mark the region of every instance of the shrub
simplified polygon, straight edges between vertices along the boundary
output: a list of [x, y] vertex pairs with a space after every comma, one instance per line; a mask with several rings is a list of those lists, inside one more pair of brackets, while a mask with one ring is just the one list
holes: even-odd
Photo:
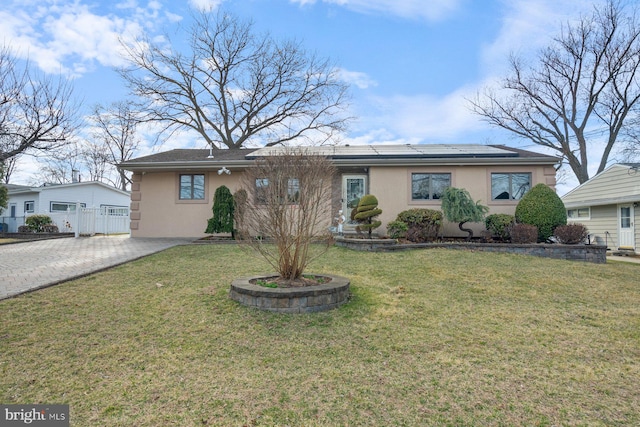
[[54, 224], [46, 224], [42, 226], [42, 232], [47, 233], [58, 233], [59, 231], [58, 227]]
[[485, 218], [485, 225], [486, 229], [490, 232], [492, 237], [505, 241], [509, 239], [509, 230], [511, 226], [515, 223], [515, 218], [513, 215], [505, 214], [491, 214]]
[[378, 200], [374, 195], [368, 194], [360, 199], [354, 219], [359, 222], [359, 229], [368, 231], [369, 237], [370, 239], [371, 237], [373, 229], [380, 227], [381, 221], [374, 219], [382, 213], [382, 210], [378, 208]]
[[572, 223], [574, 224], [561, 225], [555, 228], [554, 234], [560, 243], [567, 244], [578, 244], [584, 242], [587, 238], [588, 234], [588, 230], [584, 225], [577, 223]]
[[406, 236], [407, 240], [418, 243], [435, 240], [440, 232], [443, 220], [443, 215], [441, 211], [423, 208], [415, 208], [400, 212], [397, 216], [396, 222], [401, 222], [407, 225], [407, 232]]
[[208, 220], [208, 224], [205, 233], [210, 234], [228, 232], [233, 233], [234, 227], [234, 199], [228, 187], [222, 185], [216, 189], [212, 209], [213, 216]]
[[538, 241], [544, 242], [548, 240], [553, 234], [556, 227], [567, 223], [566, 209], [560, 197], [549, 187], [543, 184], [538, 184], [526, 193], [517, 205], [515, 212], [515, 217], [517, 222], [526, 224], [535, 225], [538, 229]]
[[387, 228], [387, 232], [391, 238], [396, 239], [406, 238], [407, 236], [408, 226], [406, 222], [396, 220], [388, 223]]
[[441, 211], [421, 208], [415, 208], [400, 212], [397, 216], [396, 221], [403, 221], [408, 227], [415, 226], [428, 227], [434, 225], [439, 227], [442, 225], [443, 215]]
[[536, 243], [538, 236], [538, 230], [536, 226], [528, 224], [518, 223], [510, 227], [509, 233], [511, 238], [512, 243], [523, 244]]
[[489, 209], [488, 207], [480, 204], [479, 201], [474, 201], [467, 190], [453, 187], [448, 187], [444, 192], [441, 199], [443, 212], [446, 219], [452, 222], [457, 222], [460, 230], [468, 233], [467, 240], [470, 240], [473, 236], [473, 230], [462, 226], [467, 222], [481, 222]]
[[422, 227], [414, 225], [408, 228], [406, 235], [407, 240], [414, 243], [422, 243], [426, 242], [433, 241], [437, 235], [438, 232], [434, 233], [433, 228], [427, 227]]
[[29, 227], [30, 231], [35, 232], [43, 232], [43, 227], [52, 223], [52, 219], [49, 216], [41, 214], [35, 214], [37, 215], [32, 215], [26, 218], [25, 225]]

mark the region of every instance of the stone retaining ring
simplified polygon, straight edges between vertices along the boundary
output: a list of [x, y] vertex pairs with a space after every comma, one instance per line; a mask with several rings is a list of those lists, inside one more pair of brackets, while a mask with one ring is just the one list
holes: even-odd
[[348, 301], [350, 281], [344, 277], [328, 274], [309, 273], [310, 275], [327, 277], [332, 279], [328, 283], [311, 286], [283, 288], [270, 288], [250, 283], [254, 280], [279, 275], [275, 273], [267, 275], [259, 275], [235, 279], [231, 284], [230, 293], [230, 298], [244, 305], [264, 310], [282, 313], [308, 313], [326, 311], [336, 308]]

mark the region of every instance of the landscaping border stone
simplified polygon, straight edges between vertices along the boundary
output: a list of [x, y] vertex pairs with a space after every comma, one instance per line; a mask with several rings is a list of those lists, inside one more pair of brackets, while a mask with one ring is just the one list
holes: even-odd
[[466, 250], [490, 252], [511, 253], [558, 259], [573, 260], [596, 263], [606, 263], [607, 246], [601, 245], [574, 245], [552, 244], [521, 244], [505, 243], [445, 242], [402, 244], [393, 239], [375, 239], [371, 240], [337, 237], [334, 242], [338, 246], [361, 251], [390, 251], [423, 248], [442, 248], [458, 250]]
[[326, 311], [336, 308], [347, 302], [350, 294], [350, 280], [344, 277], [328, 274], [309, 273], [310, 275], [327, 277], [332, 279], [327, 283], [311, 286], [283, 288], [270, 288], [251, 283], [252, 280], [277, 276], [277, 272], [273, 274], [249, 276], [236, 279], [232, 282], [229, 295], [231, 299], [247, 306], [264, 310], [282, 313], [308, 313]]

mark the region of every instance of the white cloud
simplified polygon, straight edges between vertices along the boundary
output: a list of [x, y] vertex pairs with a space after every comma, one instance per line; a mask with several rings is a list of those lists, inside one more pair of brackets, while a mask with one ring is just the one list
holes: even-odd
[[370, 77], [366, 73], [355, 71], [351, 71], [344, 69], [338, 69], [337, 72], [340, 79], [346, 83], [354, 85], [361, 89], [366, 89], [370, 87], [374, 87], [378, 85], [376, 81]]
[[[478, 117], [472, 114], [466, 104], [466, 99], [474, 88], [462, 88], [443, 97], [437, 97], [427, 94], [405, 95], [397, 95], [389, 97], [372, 96], [366, 100], [366, 105], [356, 106], [356, 109], [367, 109], [363, 114], [356, 114], [363, 118], [361, 122], [354, 124], [360, 130], [376, 129], [376, 133], [370, 134], [385, 140], [394, 140], [401, 139], [406, 143], [455, 141], [469, 133], [483, 130], [485, 126]], [[379, 129], [383, 129], [389, 134], [381, 134]], [[483, 141], [464, 141], [471, 143], [480, 143]]]
[[[502, 18], [502, 25], [497, 37], [483, 49], [482, 57], [487, 73], [504, 73], [508, 55], [514, 53], [519, 55], [530, 56], [534, 54], [541, 48], [549, 44], [552, 38], [558, 34], [562, 25], [571, 20], [579, 19], [583, 14], [592, 12], [593, 2], [577, 2], [573, 0], [502, 0], [505, 14]], [[593, 0], [597, 2], [602, 0]]]
[[[0, 39], [13, 48], [17, 55], [29, 59], [45, 72], [52, 73], [62, 73], [78, 76], [94, 69], [96, 65], [111, 67], [123, 65], [119, 39], [138, 37], [145, 31], [151, 32], [165, 20], [175, 23], [177, 16], [173, 14], [160, 19], [161, 2], [153, 0], [141, 8], [136, 0], [124, 0], [112, 6], [120, 15], [95, 11], [95, 6], [83, 4], [78, 0], [45, 0], [37, 2], [10, 0], [0, 9]], [[121, 15], [124, 10], [128, 11], [129, 15]]]
[[189, 5], [194, 8], [198, 10], [208, 12], [217, 9], [221, 5], [224, 0], [189, 0]]
[[393, 14], [405, 18], [409, 18], [413, 19], [418, 18], [434, 21], [440, 20], [448, 16], [459, 7], [460, 0], [431, 0], [427, 1], [423, 0], [289, 0], [293, 3], [297, 3], [302, 6], [314, 4], [319, 1], [330, 4], [338, 5], [354, 11], [360, 13]]

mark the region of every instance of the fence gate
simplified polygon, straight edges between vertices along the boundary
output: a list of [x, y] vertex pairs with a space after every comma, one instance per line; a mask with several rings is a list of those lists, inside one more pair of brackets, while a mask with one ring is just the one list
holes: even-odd
[[111, 234], [130, 233], [129, 209], [120, 207], [111, 207], [89, 208], [77, 206], [75, 211], [67, 210], [67, 212], [53, 213], [47, 213], [52, 219], [53, 223], [57, 225], [60, 232], [74, 232], [77, 236], [82, 235]]

